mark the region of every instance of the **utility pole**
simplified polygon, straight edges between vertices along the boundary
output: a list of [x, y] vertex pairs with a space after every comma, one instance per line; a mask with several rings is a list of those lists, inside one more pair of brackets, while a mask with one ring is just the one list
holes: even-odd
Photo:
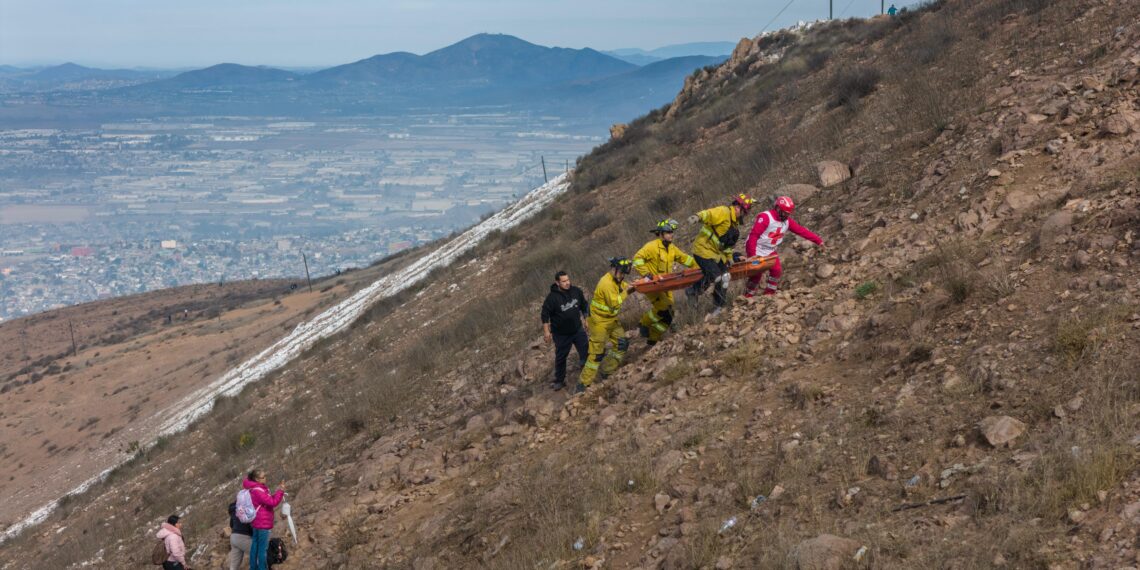
[[75, 339], [74, 328], [73, 323], [71, 319], [68, 320], [69, 326], [71, 341], [73, 349], [73, 356], [77, 356], [77, 344]]
[[829, 0], [829, 20], [833, 19], [833, 4], [834, 0]]
[[885, 12], [885, 0], [881, 0], [880, 15], [884, 14]]
[[309, 292], [312, 293], [312, 287], [309, 269], [307, 262], [307, 257], [305, 253], [302, 253], [308, 287]]
[[540, 156], [544, 177], [544, 182], [549, 182], [547, 175], [547, 169], [546, 171], [544, 156]]

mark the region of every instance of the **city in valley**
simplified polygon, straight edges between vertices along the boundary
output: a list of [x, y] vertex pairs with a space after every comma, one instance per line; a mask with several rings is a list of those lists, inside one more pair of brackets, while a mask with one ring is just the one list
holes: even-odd
[[282, 117], [203, 116], [109, 122], [90, 128], [0, 129], [0, 321], [66, 305], [187, 284], [276, 277], [303, 278], [306, 260], [313, 277], [366, 265], [386, 255], [445, 236], [472, 223], [571, 166], [575, 158], [603, 140], [562, 118], [521, 112], [350, 117], [303, 121]]

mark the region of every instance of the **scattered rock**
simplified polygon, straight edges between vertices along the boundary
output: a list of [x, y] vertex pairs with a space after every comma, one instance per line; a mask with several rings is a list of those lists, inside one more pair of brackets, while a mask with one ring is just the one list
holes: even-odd
[[1009, 416], [989, 416], [978, 423], [978, 428], [981, 434], [990, 445], [996, 448], [1008, 447], [1012, 441], [1024, 433], [1026, 426], [1023, 422]]
[[828, 534], [823, 534], [814, 538], [798, 543], [793, 552], [793, 556], [797, 570], [841, 570], [849, 560], [853, 560], [861, 545], [856, 541]]
[[834, 265], [825, 263], [819, 266], [816, 272], [816, 276], [821, 279], [825, 279], [829, 278], [834, 275], [836, 269]]
[[1066, 260], [1065, 265], [1066, 268], [1073, 271], [1078, 271], [1088, 267], [1091, 261], [1091, 255], [1082, 249], [1073, 254]]
[[1116, 113], [1106, 118], [1100, 125], [1100, 131], [1102, 135], [1123, 135], [1128, 133], [1131, 129], [1131, 125], [1125, 116], [1119, 113]]
[[1043, 245], [1053, 243], [1057, 237], [1063, 234], [1067, 234], [1074, 222], [1074, 217], [1072, 212], [1064, 211], [1058, 211], [1049, 216], [1042, 225], [1039, 231], [1039, 240]]

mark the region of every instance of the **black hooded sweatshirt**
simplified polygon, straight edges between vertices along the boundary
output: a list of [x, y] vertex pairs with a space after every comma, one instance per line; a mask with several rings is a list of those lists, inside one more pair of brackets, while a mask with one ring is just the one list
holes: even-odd
[[551, 323], [551, 333], [563, 336], [575, 335], [581, 328], [581, 318], [589, 316], [589, 306], [584, 297], [582, 290], [575, 286], [571, 286], [566, 292], [560, 289], [557, 284], [551, 284], [550, 291], [543, 304], [541, 312], [542, 323]]

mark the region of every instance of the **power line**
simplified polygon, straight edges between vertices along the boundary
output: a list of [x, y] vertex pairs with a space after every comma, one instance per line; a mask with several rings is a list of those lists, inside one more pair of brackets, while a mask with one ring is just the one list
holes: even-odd
[[762, 28], [761, 33], [767, 31], [768, 27], [772, 25], [796, 0], [789, 0], [785, 6], [771, 19], [770, 19], [766, 25]]

